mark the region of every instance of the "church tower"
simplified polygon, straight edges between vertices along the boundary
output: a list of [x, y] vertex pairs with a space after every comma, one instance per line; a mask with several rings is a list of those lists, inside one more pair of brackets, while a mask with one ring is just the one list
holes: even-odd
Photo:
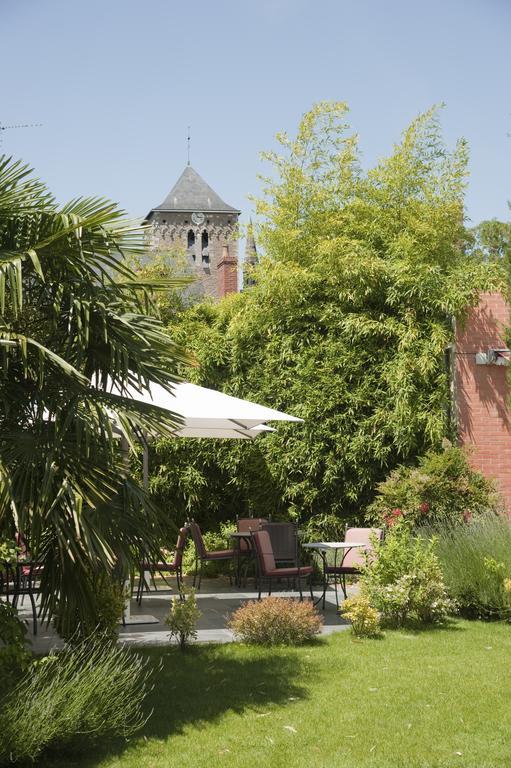
[[238, 218], [241, 212], [225, 203], [191, 166], [187, 165], [180, 177], [161, 205], [151, 210], [145, 220], [150, 226], [150, 248], [154, 251], [181, 248], [186, 254], [186, 273], [194, 276], [195, 280], [190, 289], [196, 295], [219, 298], [238, 290]]

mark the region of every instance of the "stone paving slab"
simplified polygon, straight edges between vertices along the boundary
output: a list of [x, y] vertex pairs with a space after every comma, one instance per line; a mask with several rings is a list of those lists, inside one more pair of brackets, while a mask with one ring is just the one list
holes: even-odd
[[[201, 616], [198, 622], [198, 634], [196, 643], [224, 643], [233, 641], [232, 633], [226, 628], [227, 619], [243, 602], [257, 598], [257, 592], [249, 589], [241, 591], [230, 586], [228, 582], [221, 579], [211, 579], [203, 582], [200, 592], [195, 593]], [[119, 628], [119, 641], [131, 645], [166, 645], [170, 642], [164, 620], [169, 609], [172, 598], [177, 595], [176, 590], [160, 588], [144, 593], [141, 607], [133, 599], [129, 607], [133, 619], [147, 617], [155, 622], [134, 624]], [[32, 642], [32, 649], [39, 654], [48, 653], [50, 649], [63, 647], [62, 641], [51, 627], [39, 622], [37, 636], [33, 635], [29, 602], [26, 599], [24, 605], [20, 606], [20, 615], [28, 624], [28, 636]], [[333, 589], [327, 592], [326, 610], [320, 612], [324, 621], [322, 636], [349, 629], [349, 623], [337, 616], [335, 593]], [[276, 591], [274, 596], [296, 599], [298, 593], [287, 591]], [[319, 597], [321, 593], [317, 590], [314, 597]]]

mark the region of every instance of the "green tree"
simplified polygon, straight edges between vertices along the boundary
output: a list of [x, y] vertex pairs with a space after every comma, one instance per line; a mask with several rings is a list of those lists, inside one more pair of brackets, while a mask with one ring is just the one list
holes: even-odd
[[172, 425], [171, 417], [158, 409], [109, 393], [107, 384], [144, 386], [153, 381], [168, 387], [175, 378], [177, 363], [190, 360], [167, 334], [150, 300], [154, 290], [175, 288], [176, 281], [142, 281], [125, 265], [125, 257], [133, 258], [144, 249], [144, 231], [126, 222], [115, 204], [102, 199], [79, 199], [59, 208], [43, 184], [33, 178], [28, 168], [3, 156], [0, 160], [0, 527], [8, 536], [20, 530], [43, 567], [41, 580], [43, 609], [51, 615], [58, 609], [61, 622], [89, 619], [94, 610], [94, 584], [97, 573], [126, 572], [141, 549], [155, 552], [160, 528], [157, 509], [142, 488], [128, 475], [126, 457], [112, 428], [111, 413], [117, 412], [121, 437], [134, 449], [141, 431], [160, 432]]
[[[442, 143], [436, 110], [420, 115], [405, 132], [392, 154], [365, 173], [360, 169], [356, 138], [348, 132], [345, 104], [322, 103], [305, 115], [294, 139], [280, 134], [281, 151], [264, 155], [273, 168], [265, 181], [265, 195], [256, 205], [262, 221], [258, 238], [266, 253], [256, 271], [256, 285], [211, 307], [198, 306], [183, 314], [172, 328], [193, 350], [200, 364], [191, 375], [199, 382], [302, 416], [304, 425], [283, 425], [257, 442], [278, 499], [277, 507], [314, 522], [331, 513], [343, 517], [357, 515], [373, 496], [375, 486], [396, 464], [407, 463], [439, 443], [450, 430], [445, 413], [449, 396], [444, 350], [452, 339], [452, 316], [460, 317], [481, 290], [503, 285], [499, 265], [485, 264], [467, 255], [463, 207], [467, 154], [463, 140], [450, 153]], [[250, 447], [210, 447], [210, 472], [238, 469], [237, 481], [246, 489], [245, 475], [251, 471]], [[165, 447], [164, 463], [173, 464], [184, 449], [191, 460], [191, 450], [176, 443]], [[265, 511], [275, 511], [273, 494]], [[165, 492], [171, 497], [174, 487], [170, 481]]]
[[491, 261], [500, 260], [508, 271], [511, 269], [511, 223], [507, 222], [502, 222], [496, 219], [486, 220], [470, 230], [469, 252], [476, 258], [486, 261]]

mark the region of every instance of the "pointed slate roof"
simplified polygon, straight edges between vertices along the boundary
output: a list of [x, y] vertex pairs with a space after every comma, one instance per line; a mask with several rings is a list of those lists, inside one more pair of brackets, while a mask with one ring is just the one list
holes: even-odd
[[168, 211], [185, 212], [192, 211], [241, 213], [237, 209], [226, 204], [192, 167], [187, 165], [180, 177], [165, 199], [162, 204], [151, 210], [149, 216], [155, 211]]

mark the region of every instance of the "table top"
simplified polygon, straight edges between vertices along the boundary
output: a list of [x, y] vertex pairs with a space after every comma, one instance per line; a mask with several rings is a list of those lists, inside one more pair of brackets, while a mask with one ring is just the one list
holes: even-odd
[[341, 542], [327, 542], [322, 541], [316, 542], [303, 543], [301, 547], [320, 550], [326, 551], [331, 550], [345, 549], [367, 547], [367, 542], [363, 543], [355, 542], [349, 542], [345, 541]]

